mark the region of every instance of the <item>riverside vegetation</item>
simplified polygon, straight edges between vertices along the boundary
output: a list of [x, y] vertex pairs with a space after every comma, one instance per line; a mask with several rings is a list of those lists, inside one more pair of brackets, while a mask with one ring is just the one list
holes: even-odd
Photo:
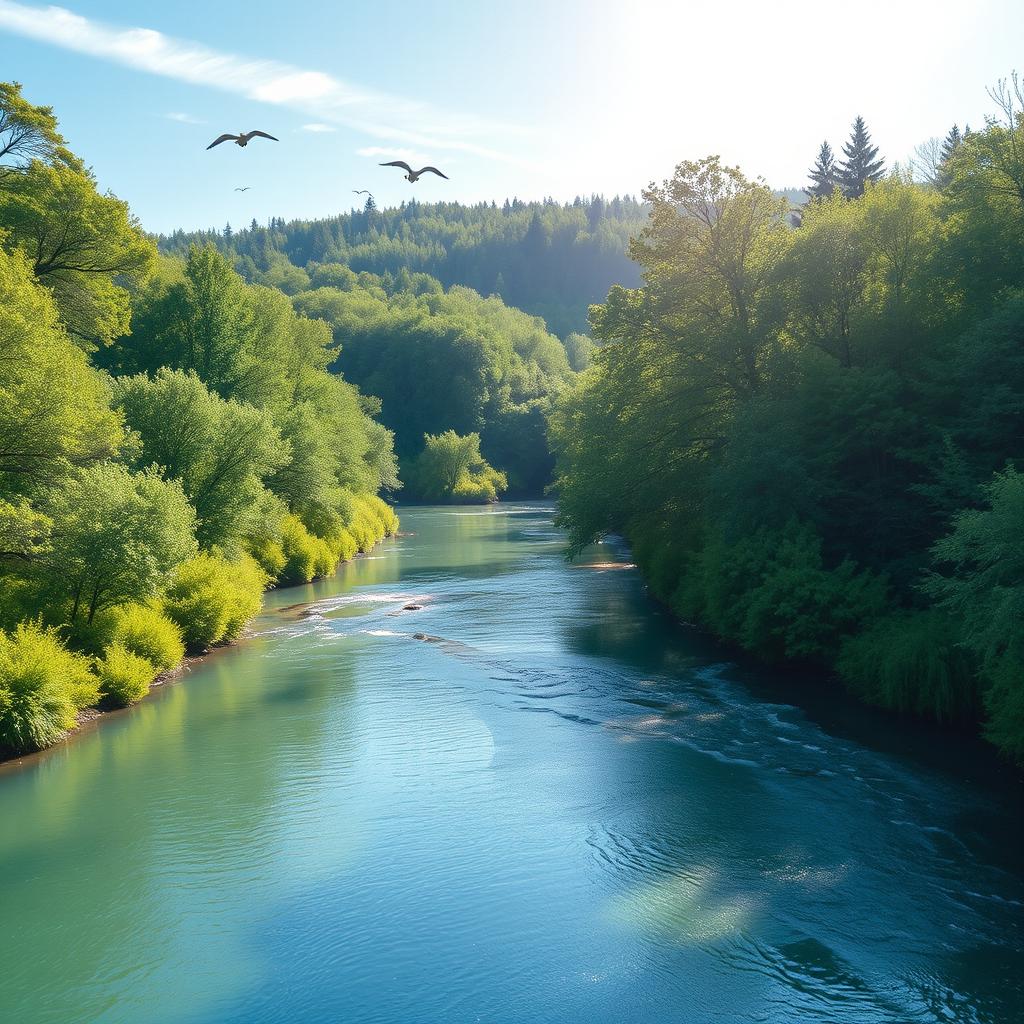
[[561, 401], [552, 422], [561, 515], [576, 550], [608, 530], [625, 534], [653, 591], [677, 613], [771, 662], [786, 659], [833, 670], [853, 692], [873, 703], [950, 722], [976, 723], [1007, 756], [1024, 761], [1024, 351], [1024, 121], [1017, 80], [992, 90], [1000, 111], [980, 131], [950, 133], [925, 176], [883, 172], [861, 120], [837, 170], [826, 145], [815, 168], [814, 193], [794, 227], [782, 199], [716, 158], [680, 163], [671, 179], [647, 192], [651, 220], [630, 248], [645, 278], [640, 289], [615, 287], [591, 315], [595, 336], [604, 343], [577, 387]]
[[1024, 131], [1016, 82], [995, 90], [1001, 113], [977, 132], [952, 131], [911, 174], [885, 168], [859, 117], [838, 164], [827, 142], [820, 149], [804, 206], [712, 158], [680, 164], [671, 180], [635, 198], [474, 205], [405, 203], [399, 210], [364, 209], [336, 218], [149, 238], [65, 148], [50, 110], [28, 104], [13, 85], [0, 94], [0, 276], [7, 319], [0, 327], [0, 358], [13, 372], [0, 382], [0, 715], [9, 750], [50, 743], [89, 702], [128, 702], [189, 650], [235, 638], [258, 607], [264, 585], [313, 579], [396, 527], [379, 491], [432, 501], [483, 501], [555, 491], [574, 552], [610, 530], [627, 536], [653, 592], [681, 615], [768, 661], [803, 662], [885, 708], [977, 726], [1009, 756], [1024, 759], [1024, 485], [1016, 467], [1024, 440]]
[[337, 354], [328, 325], [298, 314], [281, 291], [246, 284], [216, 251], [192, 248], [184, 259], [161, 258], [122, 202], [98, 191], [93, 176], [65, 146], [51, 109], [30, 104], [15, 84], [0, 84], [0, 538], [0, 753], [10, 755], [48, 746], [72, 728], [83, 708], [128, 704], [144, 696], [157, 674], [173, 669], [186, 654], [235, 640], [258, 609], [268, 584], [310, 581], [397, 530], [397, 517], [377, 492], [399, 486], [391, 433], [373, 418], [380, 405], [328, 369]]

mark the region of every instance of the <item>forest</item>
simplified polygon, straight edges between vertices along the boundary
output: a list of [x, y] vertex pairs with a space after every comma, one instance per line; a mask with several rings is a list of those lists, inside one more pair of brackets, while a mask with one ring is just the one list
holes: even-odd
[[1024, 759], [1024, 342], [1024, 101], [1014, 78], [991, 90], [997, 110], [978, 131], [952, 130], [921, 168], [887, 171], [860, 118], [838, 162], [826, 142], [812, 170], [807, 202], [796, 217], [768, 186], [713, 157], [680, 163], [671, 178], [645, 193], [651, 219], [629, 248], [644, 277], [640, 288], [614, 287], [590, 316], [600, 348], [576, 387], [561, 398], [551, 422], [561, 519], [576, 551], [609, 531], [626, 536], [654, 594], [678, 615], [768, 662], [804, 663], [822, 685], [843, 685], [871, 704], [981, 730], [1009, 758]]
[[297, 313], [281, 290], [246, 283], [214, 248], [191, 247], [182, 258], [162, 256], [121, 200], [99, 191], [94, 177], [65, 143], [51, 108], [33, 105], [14, 83], [0, 84], [0, 544], [0, 753], [11, 756], [55, 743], [90, 709], [128, 705], [144, 696], [158, 675], [174, 670], [186, 655], [236, 640], [260, 607], [265, 587], [323, 577], [397, 529], [396, 513], [377, 495], [399, 487], [392, 433], [374, 418], [380, 404], [330, 369], [337, 355], [329, 325]]
[[265, 227], [254, 222], [241, 230], [178, 232], [158, 239], [162, 252], [184, 254], [192, 244], [213, 244], [231, 257], [247, 280], [281, 287], [290, 292], [308, 287], [305, 269], [311, 263], [343, 264], [357, 273], [367, 272], [384, 278], [390, 291], [392, 279], [420, 273], [430, 274], [445, 288], [460, 284], [486, 296], [497, 295], [508, 304], [545, 320], [550, 330], [560, 337], [587, 331], [587, 306], [602, 300], [612, 284], [638, 285], [640, 274], [625, 252], [630, 238], [642, 228], [647, 213], [645, 205], [630, 196], [607, 199], [597, 195], [562, 204], [549, 200], [528, 203], [517, 199], [468, 206], [456, 203], [423, 204], [413, 198], [394, 209], [379, 210], [371, 195], [362, 210], [327, 219], [286, 222], [274, 216]]

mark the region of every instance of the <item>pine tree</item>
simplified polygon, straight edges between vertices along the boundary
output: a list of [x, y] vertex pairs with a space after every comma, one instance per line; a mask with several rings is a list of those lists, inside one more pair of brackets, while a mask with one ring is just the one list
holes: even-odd
[[824, 141], [821, 146], [814, 165], [808, 173], [812, 183], [810, 188], [804, 191], [810, 199], [831, 197], [838, 183], [837, 170], [833, 152], [828, 142]]
[[372, 195], [368, 195], [364, 207], [364, 213], [368, 216], [376, 212], [377, 208], [376, 204]]
[[884, 168], [884, 160], [878, 157], [878, 147], [872, 145], [870, 136], [862, 116], [857, 116], [853, 124], [849, 142], [842, 147], [845, 159], [838, 167], [838, 181], [847, 198], [856, 198], [862, 195], [868, 182], [873, 182], [881, 179]]
[[945, 138], [942, 144], [941, 153], [941, 159], [944, 164], [950, 159], [963, 140], [961, 133], [957, 125], [955, 123]]

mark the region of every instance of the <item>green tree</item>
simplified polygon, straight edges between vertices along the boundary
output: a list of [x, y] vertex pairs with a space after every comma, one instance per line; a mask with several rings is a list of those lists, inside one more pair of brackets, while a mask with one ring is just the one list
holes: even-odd
[[475, 433], [461, 436], [450, 430], [438, 435], [424, 435], [424, 450], [417, 459], [414, 469], [414, 480], [418, 493], [426, 498], [494, 501], [506, 483], [504, 477], [489, 466], [480, 451], [480, 435]]
[[170, 571], [195, 552], [195, 514], [179, 483], [165, 481], [154, 472], [134, 474], [122, 466], [104, 462], [84, 470], [64, 488], [52, 495], [46, 510], [53, 522], [52, 547], [38, 567], [45, 594], [53, 606], [67, 616], [60, 621], [91, 623], [97, 612], [107, 607], [154, 597]]
[[0, 82], [0, 188], [6, 177], [17, 171], [25, 170], [34, 160], [47, 164], [59, 164], [81, 170], [81, 162], [67, 149], [51, 107], [32, 105], [22, 95], [22, 86], [15, 82]]
[[119, 378], [114, 381], [114, 406], [123, 413], [127, 425], [136, 432], [141, 442], [135, 460], [137, 467], [157, 465], [167, 479], [179, 481], [197, 516], [196, 536], [203, 547], [236, 543], [257, 526], [253, 519], [259, 507], [264, 480], [290, 462], [290, 450], [267, 412], [213, 395], [195, 375], [164, 368], [152, 378], [142, 375]]
[[839, 184], [838, 171], [831, 147], [827, 141], [823, 141], [820, 148], [814, 164], [808, 173], [811, 180], [811, 187], [805, 190], [806, 195], [811, 199], [817, 198], [821, 199], [830, 198]]
[[88, 365], [87, 357], [67, 338], [51, 294], [33, 280], [30, 264], [22, 253], [0, 251], [0, 405], [0, 497], [14, 495], [30, 497], [62, 481], [72, 470], [112, 456], [123, 441], [119, 419], [109, 408], [109, 390], [100, 375]]
[[7, 230], [5, 246], [22, 250], [28, 257], [36, 279], [50, 290], [69, 333], [86, 349], [106, 344], [129, 331], [131, 315], [129, 288], [136, 286], [150, 274], [155, 258], [154, 244], [147, 239], [123, 202], [108, 194], [99, 194], [92, 174], [61, 162], [50, 165], [36, 161], [23, 171], [5, 178], [0, 193], [0, 222]]
[[955, 123], [942, 141], [940, 153], [942, 162], [945, 163], [951, 159], [962, 142], [962, 135], [957, 125]]
[[864, 119], [858, 115], [852, 125], [850, 139], [843, 147], [844, 160], [838, 165], [837, 180], [847, 198], [856, 198], [862, 195], [868, 183], [878, 181], [882, 176], [884, 169], [884, 160], [878, 157], [878, 147], [872, 144]]
[[932, 575], [925, 585], [941, 607], [962, 624], [962, 640], [977, 657], [986, 686], [984, 697], [989, 716], [988, 731], [991, 738], [1005, 752], [1019, 761], [1024, 761], [1024, 475], [1011, 468], [995, 475], [985, 489], [985, 507], [965, 510], [955, 517], [952, 532], [935, 545], [934, 554], [938, 569], [946, 571]]

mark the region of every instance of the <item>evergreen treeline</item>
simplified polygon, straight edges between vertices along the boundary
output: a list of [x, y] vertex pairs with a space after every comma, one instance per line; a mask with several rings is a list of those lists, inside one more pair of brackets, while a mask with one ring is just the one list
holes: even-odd
[[246, 284], [215, 249], [191, 248], [184, 259], [160, 258], [122, 202], [97, 190], [94, 178], [65, 146], [51, 109], [30, 105], [16, 84], [0, 84], [0, 753], [11, 754], [42, 747], [60, 738], [86, 706], [127, 704], [143, 696], [158, 673], [174, 668], [184, 654], [234, 639], [258, 610], [267, 584], [311, 580], [394, 531], [398, 521], [376, 492], [399, 485], [391, 433], [372, 418], [380, 405], [328, 370], [337, 355], [328, 325], [299, 315], [280, 291]]
[[[594, 335], [603, 342], [592, 366], [561, 402], [552, 423], [562, 521], [577, 548], [609, 530], [625, 534], [654, 592], [684, 618], [769, 659], [794, 659], [835, 668], [846, 685], [871, 702], [949, 720], [983, 720], [986, 733], [1007, 755], [1024, 759], [1024, 412], [1024, 124], [1019, 97], [1004, 92], [1007, 116], [950, 143], [933, 185], [894, 175], [873, 180], [877, 155], [860, 131], [862, 188], [825, 192], [804, 208], [801, 227], [790, 228], [785, 205], [763, 185], [712, 158], [679, 164], [672, 178], [647, 194], [651, 219], [630, 250], [643, 272], [643, 288], [615, 288], [591, 314]], [[831, 154], [823, 149], [817, 169], [825, 175]]]
[[637, 284], [637, 270], [626, 255], [629, 238], [642, 227], [646, 208], [633, 197], [592, 197], [567, 204], [513, 201], [467, 206], [456, 203], [423, 204], [412, 200], [395, 209], [377, 210], [371, 199], [364, 210], [322, 220], [285, 222], [275, 217], [266, 228], [254, 222], [242, 231], [178, 232], [158, 240], [162, 251], [184, 255], [192, 244], [214, 244], [233, 258], [248, 281], [278, 285], [289, 291], [302, 290], [303, 270], [310, 263], [339, 263], [386, 278], [406, 272], [428, 273], [444, 286], [463, 285], [485, 295], [499, 295], [506, 303], [543, 318], [553, 332], [562, 337], [574, 331], [585, 333], [587, 307], [602, 298], [613, 283]]

